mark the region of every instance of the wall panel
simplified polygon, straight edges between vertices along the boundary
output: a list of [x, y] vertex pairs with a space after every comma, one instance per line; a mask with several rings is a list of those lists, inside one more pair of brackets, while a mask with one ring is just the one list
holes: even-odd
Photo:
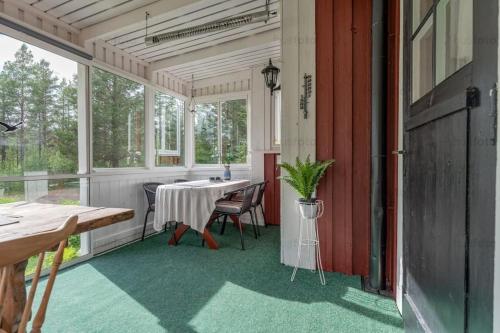
[[316, 65], [317, 81], [316, 139], [318, 143], [316, 150], [317, 160], [335, 159], [337, 163], [327, 172], [318, 189], [318, 198], [325, 200], [325, 213], [320, 222], [320, 239], [323, 257], [323, 266], [327, 270], [351, 274], [367, 275], [370, 238], [369, 232], [370, 214], [370, 99], [371, 89], [370, 85], [371, 15], [371, 2], [366, 0], [350, 0], [342, 1], [316, 0]]

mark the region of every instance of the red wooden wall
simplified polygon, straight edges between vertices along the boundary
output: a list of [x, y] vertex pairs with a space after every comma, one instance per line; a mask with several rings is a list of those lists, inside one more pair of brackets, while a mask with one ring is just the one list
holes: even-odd
[[281, 220], [280, 215], [281, 204], [280, 195], [280, 181], [278, 178], [280, 175], [280, 169], [278, 166], [278, 158], [279, 154], [273, 153], [266, 153], [264, 156], [264, 180], [268, 182], [265, 192], [264, 200], [265, 214], [265, 220], [266, 224], [275, 225], [279, 225]]
[[322, 181], [318, 189], [318, 197], [325, 201], [325, 213], [319, 224], [319, 229], [323, 266], [326, 270], [366, 276], [368, 274], [370, 237], [370, 132], [371, 108], [371, 0], [316, 0], [316, 122], [317, 160], [323, 160], [333, 158], [337, 161]]

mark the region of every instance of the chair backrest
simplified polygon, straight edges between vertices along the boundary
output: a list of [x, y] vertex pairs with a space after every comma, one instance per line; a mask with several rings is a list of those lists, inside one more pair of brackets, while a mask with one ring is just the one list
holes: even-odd
[[156, 191], [158, 186], [163, 185], [165, 184], [161, 183], [155, 182], [150, 182], [148, 183], [144, 183], [143, 186], [145, 192], [149, 207], [151, 210], [155, 202]]
[[78, 216], [75, 215], [70, 217], [58, 228], [51, 231], [30, 235], [26, 237], [0, 242], [0, 267], [2, 267], [20, 262], [32, 256], [49, 249], [55, 247], [58, 243], [67, 238], [74, 232], [77, 226]]
[[[25, 333], [27, 324], [31, 317], [32, 307], [44, 260], [44, 256], [45, 252], [51, 250], [58, 245], [56, 253], [54, 256], [52, 267], [37, 313], [33, 320], [32, 332], [41, 332], [41, 328], [43, 324], [50, 296], [58, 269], [62, 261], [67, 238], [74, 232], [77, 226], [78, 216], [74, 215], [68, 218], [59, 228], [51, 231], [30, 235], [26, 237], [5, 241], [0, 243], [0, 253], [2, 253], [0, 264], [1, 277], [0, 282], [0, 322], [2, 319], [3, 309], [4, 309], [9, 278], [17, 278], [14, 265], [36, 254], [39, 255], [35, 273], [32, 282], [29, 294], [26, 300], [20, 321], [16, 330], [13, 320], [8, 320], [6, 326], [13, 326], [7, 331], [14, 330], [20, 333]], [[11, 297], [20, 297], [20, 295], [15, 293]]]
[[243, 194], [242, 206], [241, 211], [242, 213], [248, 211], [252, 205], [254, 195], [257, 185], [250, 185], [241, 189], [241, 190]]
[[266, 181], [258, 184], [256, 185], [259, 186], [259, 187], [256, 199], [253, 204], [256, 205], [256, 206], [261, 204], [265, 191], [267, 184], [270, 181]]

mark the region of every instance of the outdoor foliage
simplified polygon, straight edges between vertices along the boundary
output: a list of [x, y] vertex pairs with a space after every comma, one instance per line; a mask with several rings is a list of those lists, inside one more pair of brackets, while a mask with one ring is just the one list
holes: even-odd
[[310, 201], [318, 185], [320, 180], [323, 176], [328, 168], [336, 161], [332, 160], [311, 162], [309, 155], [303, 163], [297, 156], [295, 166], [288, 163], [284, 163], [280, 164], [280, 167], [286, 170], [288, 174], [278, 178], [283, 180], [295, 189], [302, 199]]
[[50, 67], [50, 63], [44, 60], [34, 61], [33, 54], [25, 43], [15, 54], [15, 60], [4, 62], [0, 75], [0, 121], [10, 124], [24, 123], [18, 132], [0, 133], [0, 176], [24, 175], [31, 172], [66, 173], [76, 173], [78, 164], [77, 155], [77, 87], [76, 76], [70, 81], [56, 76]]
[[144, 123], [145, 119], [144, 104], [144, 86], [132, 81], [94, 67], [92, 78], [93, 149], [94, 167], [101, 168], [135, 167], [144, 166]]
[[[221, 103], [205, 103], [196, 105], [195, 124], [194, 130], [195, 134], [195, 160], [197, 164], [215, 164], [222, 163], [226, 164], [235, 163], [246, 163], [248, 146], [247, 139], [247, 111], [246, 100], [242, 99], [224, 101]], [[220, 122], [221, 134], [218, 128], [219, 118]], [[221, 109], [219, 114], [219, 106]]]

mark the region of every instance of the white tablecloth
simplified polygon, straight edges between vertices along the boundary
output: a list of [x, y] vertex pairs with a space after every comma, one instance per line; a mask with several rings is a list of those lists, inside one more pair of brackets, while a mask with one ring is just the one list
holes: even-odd
[[167, 221], [174, 221], [181, 222], [202, 233], [211, 215], [215, 208], [215, 201], [223, 197], [225, 192], [232, 191], [251, 184], [249, 180], [241, 180], [227, 181], [219, 183], [212, 183], [206, 180], [172, 184], [159, 186], [156, 193], [155, 204], [154, 229], [160, 232]]

